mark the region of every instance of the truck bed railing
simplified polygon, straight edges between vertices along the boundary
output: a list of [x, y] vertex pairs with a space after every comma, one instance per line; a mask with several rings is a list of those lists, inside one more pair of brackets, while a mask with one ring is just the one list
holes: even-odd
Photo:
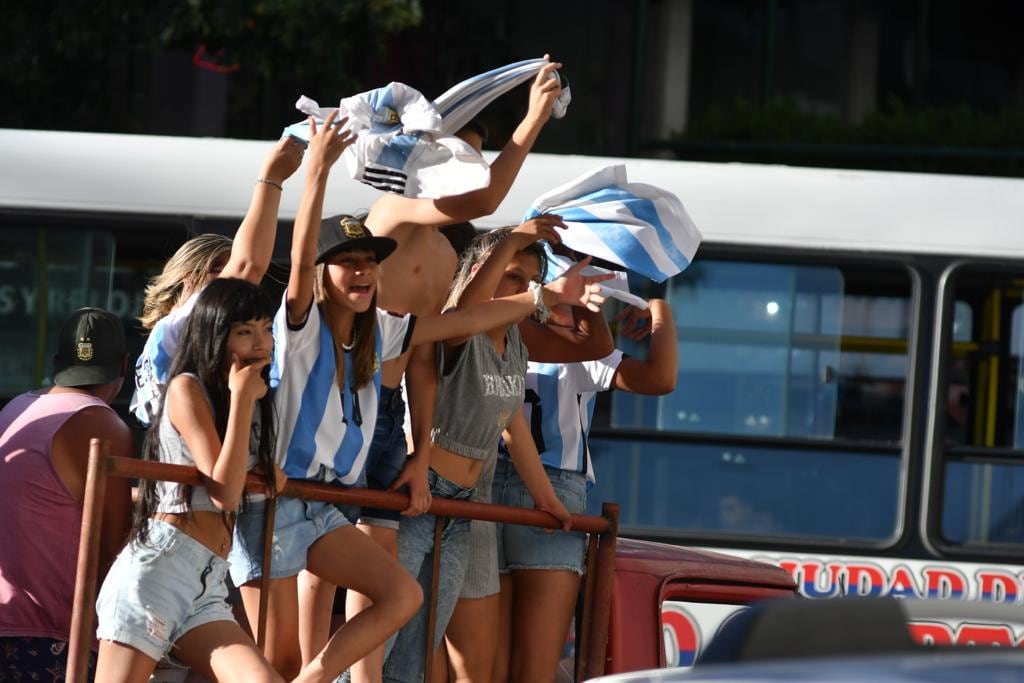
[[[95, 631], [94, 620], [100, 537], [107, 478], [114, 477], [169, 481], [203, 486], [203, 477], [196, 468], [128, 458], [110, 456], [108, 443], [99, 439], [91, 439], [76, 578], [66, 678], [71, 683], [85, 683], [89, 652]], [[602, 516], [572, 515], [572, 530], [589, 534], [582, 599], [582, 614], [576, 653], [576, 681], [604, 674], [614, 578], [614, 569], [619, 509], [616, 504], [603, 503]], [[562, 525], [553, 516], [540, 510], [435, 498], [427, 512], [436, 516], [432, 584], [429, 597], [428, 630], [425, 645], [425, 683], [431, 683], [431, 666], [435, 628], [436, 598], [440, 556], [440, 537], [446, 518], [456, 517], [557, 529]], [[405, 510], [410, 500], [406, 494], [344, 487], [323, 483], [289, 480], [280, 496], [397, 510]], [[268, 505], [264, 529], [262, 586], [256, 640], [261, 651], [265, 640], [267, 609], [267, 583], [270, 575], [272, 534], [275, 505]], [[266, 486], [262, 478], [248, 474], [246, 491], [262, 492]]]

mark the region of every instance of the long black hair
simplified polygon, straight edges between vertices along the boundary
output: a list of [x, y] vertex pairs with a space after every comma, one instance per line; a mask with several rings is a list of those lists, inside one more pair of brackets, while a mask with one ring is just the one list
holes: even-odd
[[[273, 319], [275, 310], [272, 303], [259, 287], [245, 280], [234, 278], [218, 278], [209, 283], [198, 297], [184, 327], [165, 385], [159, 409], [147, 433], [143, 449], [143, 460], [160, 460], [160, 426], [166, 406], [166, 388], [174, 378], [183, 373], [195, 374], [210, 400], [217, 433], [222, 441], [225, 437], [230, 405], [228, 382], [229, 362], [226, 358], [226, 345], [233, 323], [264, 319]], [[270, 488], [274, 486], [274, 467], [275, 423], [272, 395], [268, 392], [257, 404], [260, 420], [260, 429], [256, 458]], [[136, 508], [130, 538], [146, 543], [149, 519], [156, 509], [155, 482], [147, 479], [140, 488], [139, 502]], [[182, 488], [182, 501], [190, 511], [191, 486]], [[264, 371], [264, 379], [269, 380], [269, 366]]]

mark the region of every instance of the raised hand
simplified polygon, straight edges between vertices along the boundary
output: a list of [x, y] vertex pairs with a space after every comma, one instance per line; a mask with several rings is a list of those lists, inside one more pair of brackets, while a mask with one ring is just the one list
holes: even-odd
[[583, 276], [581, 271], [590, 263], [592, 257], [588, 256], [574, 265], [559, 278], [551, 283], [545, 286], [545, 290], [551, 294], [553, 300], [545, 302], [549, 305], [566, 304], [583, 307], [594, 312], [600, 311], [600, 306], [606, 299], [600, 292], [599, 283], [613, 278], [614, 274], [610, 273], [588, 276]]
[[537, 241], [546, 240], [552, 244], [559, 244], [562, 240], [556, 228], [563, 229], [567, 228], [561, 217], [555, 214], [542, 214], [523, 223], [512, 230], [511, 237], [516, 240], [518, 248], [523, 248]]
[[232, 395], [238, 394], [246, 400], [256, 401], [264, 397], [269, 389], [262, 375], [263, 369], [271, 363], [269, 358], [257, 361], [248, 365], [243, 365], [236, 355], [233, 359], [229, 373], [228, 386]]
[[268, 179], [281, 184], [297, 170], [301, 163], [306, 146], [305, 142], [296, 138], [289, 136], [278, 141], [264, 160], [259, 177]]
[[[562, 63], [552, 62], [540, 69], [532, 84], [530, 90], [528, 115], [542, 121], [549, 120], [554, 103], [561, 94], [561, 83], [556, 71], [562, 67]], [[549, 59], [549, 55], [545, 55], [545, 59]]]
[[619, 328], [619, 334], [635, 341], [640, 341], [651, 332], [652, 311], [649, 306], [647, 309], [640, 309], [631, 305], [623, 309], [612, 321], [620, 323]]
[[311, 137], [308, 148], [311, 157], [310, 170], [326, 168], [330, 168], [338, 159], [347, 147], [356, 141], [356, 135], [346, 128], [347, 117], [337, 118], [338, 110], [330, 112], [319, 128], [314, 118], [310, 116], [310, 129]]

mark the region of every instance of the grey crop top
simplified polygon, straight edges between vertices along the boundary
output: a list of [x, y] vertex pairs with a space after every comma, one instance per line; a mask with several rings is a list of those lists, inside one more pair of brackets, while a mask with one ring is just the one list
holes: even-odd
[[[172, 424], [165, 405], [158, 428], [160, 462], [172, 464], [195, 466], [195, 460], [180, 434]], [[174, 482], [158, 481], [154, 487], [157, 500], [156, 512], [181, 514], [189, 511], [184, 500], [185, 485]], [[213, 504], [204, 486], [193, 486], [191, 496], [191, 511], [221, 512], [220, 508]], [[248, 461], [248, 469], [252, 469], [256, 462], [255, 454], [260, 432], [260, 413], [257, 408], [253, 414]], [[190, 373], [185, 373], [199, 384], [212, 410], [212, 404], [206, 391], [198, 377]]]
[[457, 354], [446, 373], [446, 361], [443, 343], [439, 343], [439, 378], [431, 436], [433, 443], [459, 455], [478, 460], [496, 457], [499, 440], [515, 411], [521, 409], [525, 398], [525, 377], [528, 359], [528, 353], [516, 325], [512, 325], [506, 334], [504, 355], [499, 355], [486, 334], [475, 335], [452, 353]]

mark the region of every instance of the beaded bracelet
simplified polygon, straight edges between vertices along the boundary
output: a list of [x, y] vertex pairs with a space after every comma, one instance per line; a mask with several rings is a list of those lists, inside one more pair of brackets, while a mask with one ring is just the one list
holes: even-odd
[[263, 183], [274, 186], [278, 189], [283, 192], [283, 184], [279, 183], [268, 178], [257, 178], [256, 181], [258, 183]]

